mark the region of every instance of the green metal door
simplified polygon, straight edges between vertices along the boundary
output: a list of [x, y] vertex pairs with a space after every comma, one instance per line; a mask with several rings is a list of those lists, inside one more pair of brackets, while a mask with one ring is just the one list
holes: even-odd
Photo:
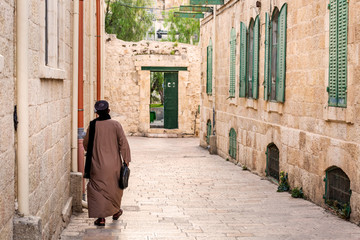
[[178, 128], [178, 72], [165, 72], [164, 75], [164, 128], [169, 129], [174, 129]]

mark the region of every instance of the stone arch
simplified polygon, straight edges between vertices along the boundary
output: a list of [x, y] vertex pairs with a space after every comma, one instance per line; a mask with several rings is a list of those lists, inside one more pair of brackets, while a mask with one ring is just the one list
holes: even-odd
[[350, 202], [351, 194], [350, 183], [351, 185], [350, 179], [346, 173], [340, 168], [336, 166], [332, 166], [325, 171], [326, 175], [325, 180], [324, 178], [325, 184], [325, 192], [324, 196], [325, 202], [328, 206], [336, 210], [342, 215], [349, 219], [351, 210], [350, 207]]
[[267, 146], [266, 155], [266, 175], [271, 177], [277, 180], [279, 180], [279, 175], [280, 171], [279, 170], [279, 155], [280, 155], [278, 147], [273, 143], [271, 143]]

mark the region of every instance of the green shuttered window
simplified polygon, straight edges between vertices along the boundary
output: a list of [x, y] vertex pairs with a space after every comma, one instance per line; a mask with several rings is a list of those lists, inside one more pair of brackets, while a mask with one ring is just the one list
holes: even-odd
[[230, 82], [229, 93], [229, 97], [231, 98], [235, 97], [235, 66], [236, 60], [235, 62], [236, 50], [236, 32], [234, 28], [231, 29], [230, 42]]
[[240, 24], [240, 63], [239, 80], [240, 78], [239, 87], [239, 97], [245, 97], [246, 95], [246, 89], [247, 87], [246, 80], [247, 72], [246, 74], [247, 68], [247, 30], [245, 25], [242, 21]]
[[329, 88], [328, 86], [329, 101], [328, 99], [329, 106], [340, 107], [346, 107], [347, 101], [347, 40], [348, 18], [348, 0], [330, 0], [329, 27]]
[[270, 60], [269, 53], [269, 43], [270, 39], [269, 32], [269, 17], [268, 13], [265, 13], [265, 44], [264, 65], [264, 83], [263, 81], [264, 89], [264, 100], [266, 100], [266, 102], [269, 98], [269, 64]]
[[236, 138], [237, 140], [237, 135], [235, 130], [233, 129], [235, 128], [231, 128], [229, 134], [229, 155], [234, 159], [236, 159], [237, 149], [236, 144], [237, 146]]
[[281, 102], [285, 102], [285, 95], [286, 63], [286, 42], [287, 20], [287, 4], [285, 3], [279, 12], [277, 8], [274, 9], [273, 14], [271, 20], [266, 12], [265, 19], [265, 52], [264, 75], [264, 99], [274, 101]]
[[258, 99], [259, 83], [259, 47], [260, 31], [260, 27], [259, 16], [257, 16], [255, 21], [251, 18], [248, 31], [243, 21], [240, 24], [240, 62], [239, 77], [240, 81], [239, 86], [239, 97], [246, 97], [256, 99]]
[[255, 19], [254, 27], [253, 32], [253, 49], [252, 56], [253, 54], [252, 61], [253, 61], [252, 66], [253, 66], [252, 71], [252, 98], [257, 99], [258, 99], [259, 77], [259, 40], [260, 24], [259, 17], [258, 15]]
[[212, 53], [213, 51], [212, 46], [212, 42], [210, 38], [209, 45], [207, 47], [207, 80], [206, 91], [208, 95], [211, 95], [212, 93]]

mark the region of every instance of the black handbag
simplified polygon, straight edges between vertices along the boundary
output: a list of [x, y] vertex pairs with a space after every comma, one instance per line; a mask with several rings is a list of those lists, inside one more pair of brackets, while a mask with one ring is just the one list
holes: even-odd
[[130, 172], [130, 170], [125, 162], [123, 162], [123, 164], [121, 168], [120, 173], [119, 185], [120, 189], [126, 189], [128, 187], [128, 183]]

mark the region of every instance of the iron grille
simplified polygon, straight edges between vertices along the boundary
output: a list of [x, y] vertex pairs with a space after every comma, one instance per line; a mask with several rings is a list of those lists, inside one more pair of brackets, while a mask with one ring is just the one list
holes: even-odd
[[268, 147], [268, 167], [267, 165], [268, 171], [268, 175], [278, 180], [279, 180], [279, 152], [278, 148], [274, 145], [272, 145]]
[[350, 190], [350, 180], [344, 172], [339, 168], [335, 168], [335, 169], [330, 170], [329, 169], [327, 178], [328, 180], [328, 184], [327, 199], [331, 200], [335, 200], [343, 204], [349, 203], [351, 195]]

